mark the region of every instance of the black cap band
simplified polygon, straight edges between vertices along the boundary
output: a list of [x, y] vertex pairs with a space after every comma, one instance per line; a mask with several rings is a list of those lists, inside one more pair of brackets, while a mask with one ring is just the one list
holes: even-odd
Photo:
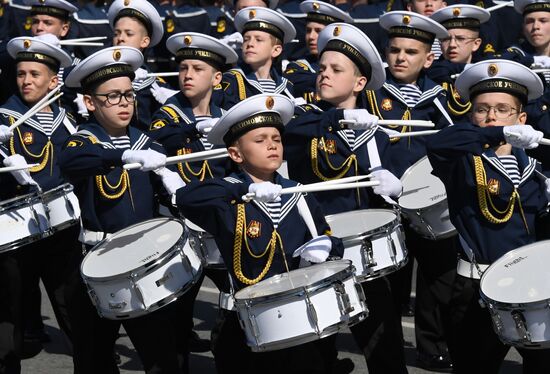
[[25, 61], [29, 61], [42, 63], [46, 65], [55, 72], [58, 72], [60, 67], [60, 62], [56, 59], [50, 56], [37, 52], [33, 52], [26, 51], [22, 52], [18, 52], [16, 55], [16, 62]]
[[31, 9], [31, 16], [38, 15], [42, 14], [51, 16], [65, 20], [67, 20], [70, 16], [68, 11], [63, 9], [49, 6], [32, 6]]
[[284, 42], [284, 32], [276, 26], [267, 22], [263, 21], [250, 21], [245, 23], [242, 34], [246, 33], [248, 31], [261, 31], [266, 32], [274, 36], [280, 40]]
[[108, 80], [114, 78], [125, 76], [129, 77], [131, 81], [135, 78], [135, 74], [133, 69], [130, 65], [124, 64], [113, 64], [101, 68], [81, 80], [81, 84], [84, 89], [86, 89]]
[[461, 28], [479, 30], [480, 26], [480, 22], [478, 19], [472, 18], [454, 18], [447, 20], [440, 23], [447, 29], [454, 29]]
[[339, 52], [345, 55], [353, 61], [357, 66], [362, 74], [370, 81], [372, 73], [372, 68], [370, 64], [366, 58], [354, 47], [342, 40], [338, 39], [330, 39], [326, 45], [321, 54], [327, 51], [334, 51]]
[[284, 130], [284, 125], [281, 117], [278, 113], [272, 112], [264, 112], [262, 113], [256, 114], [236, 123], [232, 126], [230, 128], [223, 138], [224, 143], [228, 147], [236, 140], [246, 133], [257, 128], [268, 127], [275, 127], [282, 133]]
[[523, 10], [523, 15], [525, 15], [529, 13], [541, 11], [550, 12], [550, 3], [540, 2], [536, 2], [538, 3], [532, 3], [525, 6]]
[[152, 24], [150, 20], [146, 15], [139, 11], [135, 9], [131, 8], [122, 8], [124, 9], [120, 10], [115, 18], [114, 22], [116, 25], [116, 23], [120, 18], [125, 17], [132, 17], [138, 19], [145, 27], [147, 31], [149, 36], [152, 36], [152, 31], [153, 29]]
[[223, 70], [223, 68], [226, 63], [226, 61], [224, 57], [214, 52], [203, 49], [195, 48], [181, 48], [176, 53], [176, 60], [178, 63], [186, 59], [195, 59], [205, 61], [219, 70]]
[[430, 45], [432, 45], [435, 39], [435, 35], [429, 32], [415, 28], [410, 27], [398, 26], [394, 26], [389, 29], [389, 37], [402, 37], [414, 39], [421, 41]]
[[342, 20], [335, 17], [324, 14], [312, 12], [308, 13], [307, 12], [306, 21], [307, 22], [315, 22], [320, 23], [326, 25], [337, 22], [342, 22]]
[[495, 78], [491, 79], [484, 80], [472, 86], [469, 90], [471, 98], [478, 95], [483, 93], [494, 92], [502, 92], [511, 94], [519, 98], [521, 101], [526, 102], [528, 97], [528, 91], [527, 87], [510, 80], [501, 78]]

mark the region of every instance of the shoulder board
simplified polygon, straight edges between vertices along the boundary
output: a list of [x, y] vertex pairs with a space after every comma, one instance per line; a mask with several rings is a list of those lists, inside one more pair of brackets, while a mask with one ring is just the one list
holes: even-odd
[[161, 107], [161, 109], [169, 115], [175, 123], [179, 123], [179, 117], [175, 110], [169, 106], [166, 105]]

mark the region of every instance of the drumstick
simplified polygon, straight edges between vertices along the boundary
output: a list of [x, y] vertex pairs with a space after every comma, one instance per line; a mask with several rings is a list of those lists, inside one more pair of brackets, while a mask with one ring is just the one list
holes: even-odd
[[[433, 122], [424, 120], [388, 120], [378, 119], [378, 125], [389, 125], [402, 126], [421, 127], [432, 128], [436, 126]], [[339, 120], [339, 124], [349, 125], [350, 124], [354, 124], [357, 122], [354, 120]]]
[[[199, 161], [212, 159], [226, 157], [228, 156], [227, 150], [225, 148], [216, 149], [207, 151], [197, 152], [184, 155], [175, 156], [167, 157], [165, 165], [169, 165], [184, 162]], [[126, 170], [139, 169], [142, 165], [139, 163], [129, 163], [122, 166]]]
[[373, 177], [371, 173], [367, 175], [353, 176], [341, 178], [328, 181], [319, 182], [315, 183], [307, 184], [307, 186], [314, 186], [325, 185], [340, 184], [354, 182], [364, 179]]
[[406, 133], [391, 134], [387, 133], [390, 138], [404, 138], [420, 136], [426, 136], [435, 134], [439, 132], [439, 130], [425, 130], [425, 131], [405, 132]]
[[102, 40], [106, 40], [107, 38], [107, 36], [98, 36], [96, 37], [86, 37], [82, 38], [66, 39], [61, 40], [61, 42], [85, 42]]
[[513, 1], [509, 1], [504, 3], [502, 3], [485, 9], [488, 11], [491, 12], [510, 5], [513, 5], [514, 2]]
[[100, 47], [104, 46], [104, 43], [98, 42], [80, 42], [66, 41], [62, 40], [59, 44], [61, 45], [78, 46], [96, 46]]
[[59, 93], [59, 94], [55, 96], [49, 100], [45, 102], [40, 105], [35, 105], [21, 117], [14, 123], [9, 127], [11, 131], [12, 130], [19, 126], [19, 125], [23, 123], [35, 114], [55, 101], [60, 98], [63, 94], [64, 93]]
[[33, 163], [35, 164], [30, 164], [18, 166], [16, 166], [0, 167], [0, 173], [2, 173], [14, 171], [29, 169], [35, 167], [39, 165], [38, 163]]
[[156, 73], [149, 73], [148, 72], [147, 77], [163, 77], [178, 76], [179, 74], [179, 72], [160, 72]]

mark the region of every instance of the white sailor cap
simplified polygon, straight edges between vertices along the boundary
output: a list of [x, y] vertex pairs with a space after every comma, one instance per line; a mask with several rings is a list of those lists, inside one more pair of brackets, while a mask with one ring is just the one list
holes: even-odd
[[117, 46], [103, 49], [93, 54], [82, 61], [70, 72], [65, 81], [67, 87], [91, 87], [107, 80], [118, 77], [127, 76], [132, 80], [136, 77], [134, 72], [143, 64], [143, 55], [139, 50], [132, 47], [124, 46]]
[[320, 33], [317, 41], [320, 54], [327, 51], [336, 51], [345, 55], [353, 61], [358, 67], [361, 72], [367, 79], [366, 89], [373, 90], [380, 88], [383, 84], [386, 78], [383, 62], [377, 50], [372, 42], [361, 30], [354, 26], [346, 23], [334, 23], [326, 26]]
[[192, 32], [183, 32], [171, 36], [166, 42], [166, 46], [169, 51], [176, 56], [176, 60], [179, 61], [186, 59], [196, 59], [205, 61], [220, 70], [223, 70], [224, 65], [234, 63], [238, 60], [238, 56], [234, 50], [219, 40], [208, 35]]
[[30, 61], [42, 63], [51, 68], [54, 72], [58, 72], [60, 67], [67, 67], [72, 64], [72, 60], [70, 56], [58, 46], [60, 41], [50, 33], [35, 37], [19, 37], [11, 39], [7, 45], [7, 50], [10, 56], [18, 62], [23, 61]]
[[514, 0], [514, 7], [517, 12], [524, 15], [533, 12], [543, 11], [550, 12], [550, 1], [532, 0]]
[[157, 45], [162, 39], [164, 33], [164, 29], [161, 17], [155, 7], [149, 2], [145, 0], [115, 0], [110, 6], [107, 14], [110, 26], [113, 30], [117, 20], [122, 17], [133, 17], [139, 20], [146, 28], [150, 37], [150, 47]]
[[24, 0], [25, 5], [31, 6], [31, 15], [42, 14], [49, 15], [55, 17], [64, 19], [68, 19], [72, 13], [78, 12], [78, 8], [67, 1], [63, 0]]
[[322, 1], [312, 0], [307, 0], [300, 3], [300, 8], [301, 12], [306, 13], [306, 22], [315, 22], [327, 25], [336, 22], [343, 22], [352, 23], [353, 19], [350, 15], [333, 5]]
[[492, 60], [487, 60], [476, 63], [464, 70], [457, 79], [455, 85], [459, 93], [463, 99], [467, 100], [479, 94], [490, 92], [503, 92], [511, 94], [517, 97], [524, 102], [538, 98], [543, 94], [544, 87], [540, 78], [530, 69], [521, 64], [509, 60], [496, 59]]
[[284, 43], [289, 43], [295, 38], [296, 34], [295, 26], [283, 15], [271, 9], [262, 7], [248, 7], [240, 10], [235, 16], [234, 23], [237, 31], [243, 34], [248, 31], [255, 30], [266, 32], [278, 38]]
[[441, 39], [449, 36], [448, 32], [442, 25], [427, 17], [414, 12], [402, 11], [391, 11], [380, 16], [379, 21], [381, 27], [388, 31], [390, 37], [400, 37], [416, 39], [428, 44], [433, 44], [435, 38]]
[[286, 96], [275, 94], [259, 94], [251, 97], [241, 102], [234, 106], [221, 117], [208, 134], [208, 140], [211, 144], [229, 146], [236, 140], [247, 132], [257, 128], [268, 127], [274, 127], [283, 132], [285, 126], [290, 120], [294, 113], [294, 103]]
[[490, 17], [490, 12], [477, 6], [466, 4], [458, 4], [446, 7], [438, 10], [432, 14], [430, 18], [444, 26], [447, 30], [460, 28], [467, 29], [479, 29], [481, 24], [488, 21]]

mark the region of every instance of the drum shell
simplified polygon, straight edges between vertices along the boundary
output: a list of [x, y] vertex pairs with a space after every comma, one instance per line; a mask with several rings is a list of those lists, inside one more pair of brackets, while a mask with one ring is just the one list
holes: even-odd
[[[291, 347], [320, 339], [338, 332], [346, 327], [362, 321], [368, 313], [362, 288], [353, 275], [353, 266], [318, 283], [274, 295], [251, 299], [239, 299], [238, 292], [235, 296], [235, 304], [241, 325], [245, 333], [248, 346], [255, 352], [269, 351]], [[345, 313], [336, 289], [342, 290], [342, 286], [349, 298], [349, 302], [353, 310]]]
[[64, 184], [43, 194], [44, 204], [46, 205], [52, 231], [59, 231], [78, 223], [80, 219], [80, 209], [78, 200], [73, 191], [73, 186], [69, 184]]
[[408, 209], [401, 207], [401, 211], [402, 213], [410, 223], [411, 228], [424, 238], [431, 240], [440, 240], [452, 237], [457, 233], [456, 229], [453, 225], [450, 220], [449, 212], [447, 204], [445, 200], [428, 207], [420, 209]]
[[205, 268], [220, 269], [226, 269], [226, 267], [218, 247], [212, 235], [204, 231], [199, 231], [187, 226], [189, 233], [189, 243], [196, 253], [202, 256], [203, 260], [203, 265]]
[[0, 253], [16, 249], [28, 244], [44, 238], [50, 234], [50, 224], [47, 217], [46, 208], [41, 197], [38, 193], [34, 193], [21, 196], [0, 202], [0, 227], [2, 231], [2, 235], [0, 235]]

